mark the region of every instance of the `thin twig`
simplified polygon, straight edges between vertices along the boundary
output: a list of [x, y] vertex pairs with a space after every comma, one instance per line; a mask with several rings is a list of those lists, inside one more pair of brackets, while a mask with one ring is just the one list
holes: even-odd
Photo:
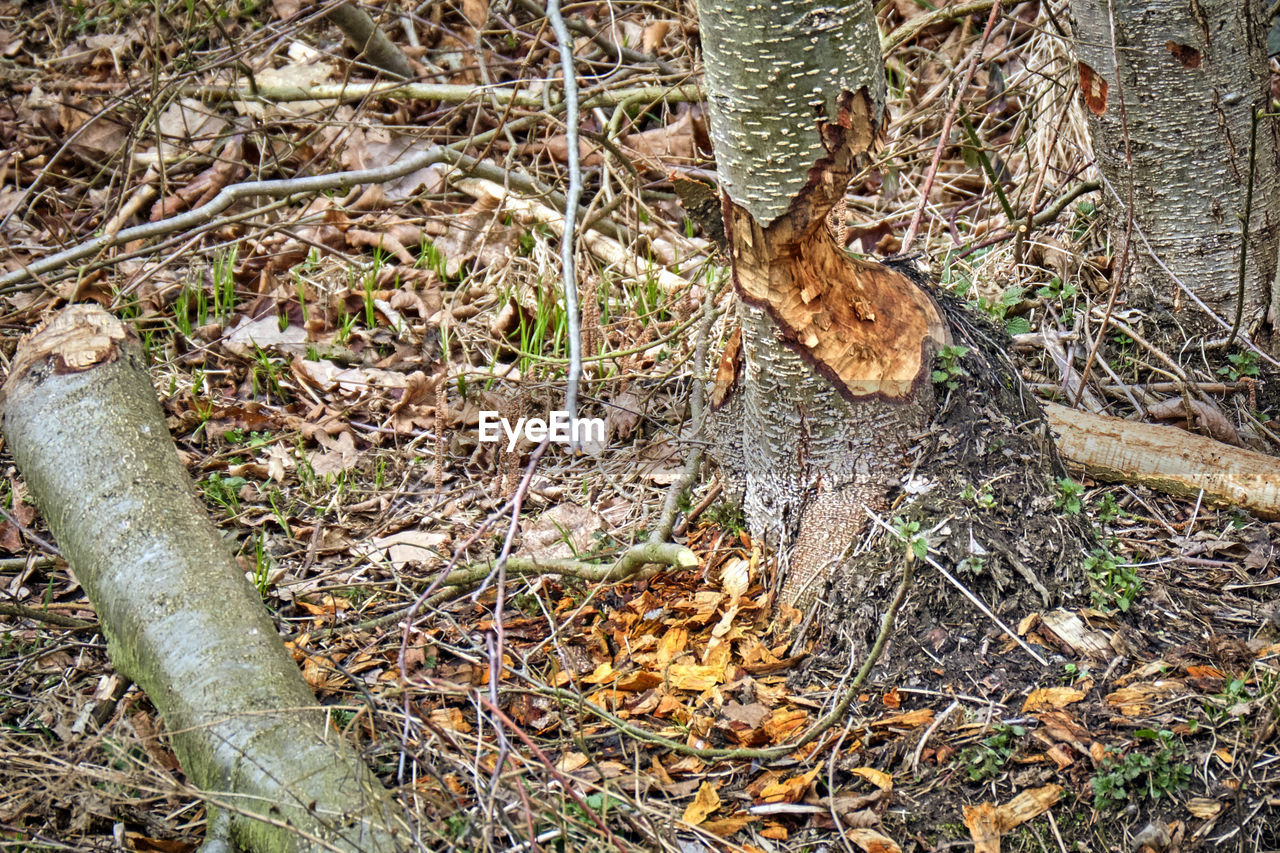
[[[206, 225], [209, 220], [241, 198], [257, 196], [283, 197], [350, 188], [364, 184], [388, 182], [430, 165], [444, 161], [466, 162], [467, 158], [456, 150], [459, 144], [446, 147], [435, 146], [418, 151], [397, 162], [380, 167], [322, 175], [237, 183], [224, 188], [215, 198], [201, 206], [169, 218], [124, 229], [112, 234], [104, 234], [35, 261], [0, 277], [0, 293], [9, 292], [16, 286], [119, 245], [169, 234], [175, 231]], [[542, 119], [541, 115], [524, 117], [510, 124], [510, 129]], [[494, 130], [460, 144], [475, 144], [499, 132]], [[650, 87], [656, 92], [680, 92], [664, 87]]]
[[1251, 112], [1250, 140], [1244, 214], [1242, 225], [1242, 238], [1236, 309], [1232, 328], [1228, 336], [1229, 341], [1235, 339], [1241, 324], [1245, 299], [1247, 266], [1251, 215], [1252, 211], [1257, 143], [1257, 129], [1259, 118], [1259, 110], [1255, 108]]
[[0, 602], [0, 615], [9, 616], [41, 622], [58, 627], [73, 629], [97, 628], [98, 623], [79, 619], [52, 612], [46, 609], [29, 607], [19, 605]]
[[0, 506], [0, 515], [26, 538], [48, 553], [56, 557], [64, 556], [57, 547], [35, 533], [27, 526], [14, 517], [8, 510]]
[[1106, 308], [1100, 327], [1081, 372], [1080, 383], [1072, 405], [1078, 406], [1095, 359], [1109, 324], [1117, 297], [1129, 274], [1129, 260], [1132, 237], [1136, 224], [1134, 197], [1135, 171], [1126, 108], [1115, 26], [1115, 13], [1114, 0], [1108, 0], [1108, 16], [1112, 62], [1116, 77], [1115, 88], [1127, 170], [1127, 196], [1125, 227], [1119, 260], [1113, 272], [1113, 279]]
[[693, 361], [693, 385], [690, 396], [690, 420], [696, 431], [693, 437], [693, 445], [680, 473], [668, 489], [659, 519], [650, 537], [650, 542], [661, 542], [670, 538], [679, 509], [680, 499], [695, 478], [703, 456], [704, 446], [698, 439], [704, 427], [706, 357], [709, 346], [711, 328], [718, 315], [714, 308], [723, 280], [715, 287], [707, 289], [702, 306], [702, 320], [699, 326]]
[[949, 142], [950, 133], [965, 92], [973, 78], [984, 48], [988, 41], [995, 23], [999, 18], [1001, 6], [999, 0], [993, 3], [980, 43], [974, 51], [961, 83], [945, 118], [935, 150], [920, 193], [920, 198], [902, 242], [901, 254], [910, 254], [940, 163], [942, 154]]
[[546, 13], [557, 40], [563, 79], [566, 110], [565, 119], [569, 181], [564, 209], [564, 225], [561, 248], [567, 331], [569, 340], [569, 363], [564, 407], [571, 417], [576, 417], [578, 388], [582, 372], [581, 334], [575, 264], [575, 239], [578, 204], [582, 190], [582, 178], [578, 135], [579, 127], [579, 104], [572, 38], [561, 15], [560, 0], [548, 0]]
[[[1167, 265], [1151, 245], [1140, 225], [1135, 222], [1133, 231], [1154, 263], [1169, 276], [1170, 280], [1210, 318], [1225, 330], [1230, 331], [1231, 323], [1217, 314], [1202, 298], [1175, 273]], [[1276, 367], [1280, 367], [1280, 361], [1267, 352], [1261, 349], [1245, 335], [1237, 334], [1236, 339], [1241, 346], [1247, 348], [1263, 360]], [[1122, 201], [1115, 187], [1105, 176], [1099, 173], [1100, 178], [1107, 191], [1118, 201]]]
[[899, 46], [912, 38], [922, 31], [936, 24], [988, 11], [995, 5], [994, 0], [977, 0], [972, 2], [943, 6], [919, 15], [904, 23], [881, 40], [881, 53], [886, 56]]
[[163, 235], [203, 224], [240, 199], [256, 196], [284, 197], [349, 188], [362, 184], [387, 182], [447, 159], [445, 148], [437, 146], [415, 152], [398, 162], [379, 167], [322, 175], [237, 183], [224, 188], [215, 198], [205, 204], [169, 218], [124, 229], [114, 234], [105, 234], [26, 265], [16, 271], [0, 277], [0, 289], [8, 288], [119, 245]]

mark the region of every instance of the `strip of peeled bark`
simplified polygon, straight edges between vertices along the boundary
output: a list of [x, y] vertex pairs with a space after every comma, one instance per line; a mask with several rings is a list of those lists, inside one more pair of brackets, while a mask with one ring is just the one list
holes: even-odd
[[898, 270], [849, 258], [826, 229], [826, 215], [843, 195], [859, 158], [877, 147], [885, 122], [885, 84], [875, 17], [867, 0], [833, 7], [802, 0], [757, 5], [721, 0], [701, 0], [699, 8], [713, 140], [722, 187], [726, 230], [742, 324], [741, 349], [729, 354], [720, 375], [733, 378], [713, 393], [716, 452], [732, 491], [740, 494], [752, 531], [777, 544], [789, 564], [782, 598], [793, 602], [812, 592], [832, 573], [865, 522], [864, 504], [875, 507], [902, 475], [903, 456], [932, 414], [931, 360], [947, 339], [946, 327], [933, 300]]
[[[1122, 87], [1129, 144], [1132, 152], [1134, 221], [1164, 263], [1214, 311], [1229, 322], [1235, 318], [1249, 166], [1251, 124], [1254, 111], [1268, 108], [1270, 85], [1263, 4], [1223, 0], [1072, 0], [1071, 8], [1097, 164], [1124, 201], [1128, 199], [1130, 181], [1117, 85]], [[1244, 297], [1244, 329], [1274, 301], [1270, 291], [1280, 239], [1280, 198], [1275, 121], [1259, 119]], [[1130, 290], [1167, 309], [1192, 306], [1135, 238], [1129, 254], [1133, 260]], [[1103, 199], [1114, 244], [1119, 246], [1127, 226], [1123, 207], [1108, 192]], [[1189, 325], [1221, 335], [1221, 328], [1200, 320]], [[1118, 75], [1113, 60], [1112, 31], [1120, 66]]]
[[21, 344], [0, 395], [5, 438], [17, 464], [68, 561], [95, 606], [114, 666], [144, 689], [165, 720], [176, 753], [190, 781], [230, 814], [230, 836], [241, 848], [258, 851], [388, 851], [408, 848], [408, 831], [395, 823], [396, 803], [329, 722], [282, 645], [260, 599], [201, 506], [171, 440], [136, 341], [120, 322], [96, 306], [72, 305]]

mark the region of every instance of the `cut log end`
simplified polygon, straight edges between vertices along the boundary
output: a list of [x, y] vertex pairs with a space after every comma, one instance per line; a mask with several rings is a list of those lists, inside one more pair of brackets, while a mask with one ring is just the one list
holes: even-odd
[[118, 356], [120, 346], [131, 334], [120, 321], [96, 305], [88, 304], [70, 305], [48, 321], [36, 327], [21, 343], [14, 358], [8, 378], [0, 392], [0, 400], [6, 399], [14, 381], [18, 381], [31, 370], [46, 364], [54, 373], [61, 374], [80, 372], [113, 360]]

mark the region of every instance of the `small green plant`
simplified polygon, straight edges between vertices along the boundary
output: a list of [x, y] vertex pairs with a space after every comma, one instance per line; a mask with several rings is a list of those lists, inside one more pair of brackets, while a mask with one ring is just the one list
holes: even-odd
[[1225, 376], [1232, 382], [1238, 381], [1242, 378], [1259, 376], [1259, 370], [1256, 353], [1250, 351], [1228, 354], [1227, 359], [1229, 364], [1218, 368], [1218, 374]]
[[348, 313], [344, 310], [341, 315], [338, 327], [335, 336], [336, 343], [341, 346], [345, 346], [348, 342], [356, 321], [356, 316]]
[[203, 288], [197, 284], [185, 284], [174, 302], [174, 317], [178, 329], [185, 337], [190, 338], [194, 329], [206, 325], [208, 321], [208, 308], [207, 301]]
[[[442, 280], [447, 280], [447, 259], [431, 240], [423, 238], [420, 243], [420, 254], [415, 266], [433, 271]], [[533, 238], [529, 237], [529, 246], [531, 251]], [[523, 248], [523, 237], [520, 244]]]
[[[1046, 285], [1042, 286], [1035, 291], [1035, 295], [1047, 302], [1059, 305], [1063, 313], [1063, 322], [1067, 325], [1072, 325], [1074, 321], [1076, 299], [1079, 294], [1077, 286], [1073, 281], [1064, 282], [1060, 277], [1055, 276]], [[1028, 322], [1026, 331], [1030, 331]], [[1014, 318], [1014, 320], [1020, 320], [1025, 318]]]
[[1096, 512], [1096, 519], [1101, 522], [1105, 523], [1116, 520], [1125, 514], [1123, 509], [1119, 506], [1114, 497], [1110, 492], [1106, 492], [1102, 498]]
[[263, 349], [255, 346], [254, 358], [250, 370], [250, 380], [255, 395], [264, 394], [269, 398], [272, 393], [282, 398], [284, 394], [280, 380], [285, 370], [283, 360], [273, 358]]
[[265, 551], [264, 536], [260, 531], [254, 537], [254, 560], [253, 581], [261, 596], [265, 599], [268, 594], [270, 585], [269, 581], [270, 575], [270, 560]]
[[893, 529], [906, 544], [916, 559], [922, 560], [928, 555], [928, 542], [924, 534], [920, 533], [920, 522], [916, 520], [906, 520], [900, 517], [896, 517], [893, 522]]
[[288, 538], [292, 539], [293, 535], [291, 527], [288, 521], [289, 514], [288, 508], [284, 506], [285, 500], [283, 496], [277, 488], [272, 488], [268, 494], [268, 501], [272, 509], [272, 512], [278, 524]]
[[1055, 500], [1055, 507], [1070, 515], [1077, 515], [1081, 513], [1083, 508], [1082, 498], [1084, 490], [1084, 486], [1067, 477], [1060, 477], [1057, 482], [1058, 494]]
[[1072, 242], [1077, 243], [1082, 242], [1094, 224], [1096, 211], [1096, 206], [1091, 201], [1082, 201], [1075, 206], [1073, 223], [1071, 228]]
[[1254, 697], [1250, 694], [1246, 680], [1240, 677], [1233, 677], [1226, 684], [1220, 694], [1206, 699], [1203, 708], [1207, 719], [1215, 726], [1236, 721], [1247, 715]]
[[716, 525], [735, 535], [743, 532], [746, 528], [746, 522], [740, 506], [729, 501], [720, 501], [713, 504], [704, 511], [703, 516], [709, 523]]
[[993, 492], [989, 485], [985, 485], [980, 488], [975, 488], [972, 484], [968, 484], [962, 493], [961, 497], [964, 502], [971, 502], [976, 506], [982, 509], [991, 509], [995, 507], [997, 502]]
[[1026, 733], [1026, 729], [1020, 726], [999, 724], [995, 726], [991, 735], [983, 739], [981, 743], [967, 748], [961, 754], [961, 759], [970, 780], [979, 782], [994, 778], [1000, 773], [1017, 750], [1018, 742]]
[[1154, 741], [1160, 745], [1154, 754], [1133, 751], [1123, 755], [1109, 751], [1100, 764], [1098, 774], [1093, 778], [1094, 806], [1098, 811], [1120, 808], [1136, 798], [1157, 800], [1162, 796], [1171, 796], [1186, 787], [1191, 777], [1191, 768], [1183, 759], [1185, 750], [1181, 743], [1175, 740], [1172, 731], [1136, 730], [1135, 737]]
[[294, 272], [295, 286], [297, 296], [304, 325], [309, 321], [309, 312], [307, 300], [307, 289], [305, 281], [295, 268]]
[[942, 348], [937, 357], [938, 368], [932, 371], [932, 381], [936, 384], [943, 384], [949, 390], [956, 390], [959, 386], [959, 380], [970, 375], [959, 362], [970, 351], [967, 347], [956, 345], [950, 345]]
[[1118, 609], [1122, 612], [1127, 612], [1142, 591], [1143, 584], [1132, 565], [1123, 561], [1109, 550], [1097, 547], [1084, 560], [1084, 567], [1093, 585], [1093, 602], [1096, 609], [1107, 611]]
[[524, 311], [519, 312], [519, 334], [521, 354], [520, 369], [522, 373], [527, 374], [542, 364], [542, 358], [560, 359], [566, 352], [568, 335], [567, 326], [567, 316], [555, 290], [539, 286], [536, 292], [536, 301], [532, 318], [527, 317]]
[[271, 431], [247, 431], [241, 428], [230, 428], [222, 436], [229, 444], [242, 445], [251, 450], [257, 449], [269, 445], [273, 439]]
[[248, 482], [245, 478], [236, 476], [230, 477], [224, 477], [220, 473], [214, 472], [201, 482], [201, 487], [206, 500], [211, 504], [219, 506], [232, 518], [237, 514], [239, 506], [239, 489]]
[[234, 309], [235, 299], [235, 270], [238, 258], [238, 245], [233, 245], [230, 249], [215, 256], [212, 272], [213, 282], [213, 317], [219, 322], [228, 322]]
[[1069, 281], [1064, 283], [1060, 277], [1055, 276], [1045, 285], [1036, 290], [1036, 296], [1043, 299], [1069, 304], [1078, 296], [1078, 289], [1074, 282]]
[[1014, 285], [1003, 290], [997, 299], [985, 298], [978, 300], [975, 305], [994, 319], [1002, 323], [1010, 335], [1023, 334], [1030, 331], [1029, 321], [1024, 317], [1017, 316], [1009, 318], [1009, 312], [1024, 300], [1024, 291], [1022, 287]]

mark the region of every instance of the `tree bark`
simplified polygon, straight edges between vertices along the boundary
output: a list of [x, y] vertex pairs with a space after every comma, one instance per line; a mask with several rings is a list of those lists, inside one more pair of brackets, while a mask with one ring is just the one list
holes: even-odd
[[[1134, 236], [1129, 248], [1130, 270], [1115, 272], [1130, 283], [1130, 296], [1173, 313], [1190, 331], [1222, 336], [1222, 324], [1212, 322], [1176, 287], [1151, 253], [1229, 324], [1236, 316], [1254, 113], [1268, 108], [1270, 88], [1263, 3], [1231, 0], [1071, 0], [1076, 42], [1098, 167], [1120, 197], [1102, 192], [1116, 258], [1128, 225], [1125, 209], [1132, 190]], [[1247, 332], [1274, 304], [1272, 289], [1280, 240], [1280, 199], [1275, 122], [1265, 117], [1257, 123], [1248, 247], [1245, 259], [1242, 328]]]
[[864, 506], [877, 507], [900, 474], [903, 454], [930, 418], [934, 403], [930, 375], [934, 354], [949, 339], [936, 303], [900, 271], [850, 258], [828, 233], [826, 214], [842, 196], [859, 159], [877, 147], [885, 122], [885, 85], [875, 18], [867, 1], [834, 8], [795, 0], [770, 6], [706, 0], [699, 5], [713, 141], [723, 193], [723, 206], [741, 324], [740, 351], [725, 354], [733, 385], [717, 388], [714, 427], [720, 460], [756, 534], [778, 545], [788, 564], [783, 599], [801, 601], [832, 573], [865, 520]]
[[[854, 559], [850, 555], [875, 514], [901, 513], [932, 537], [931, 548], [989, 584], [1001, 607], [1019, 606], [1027, 589], [1039, 605], [1078, 588], [1080, 555], [1089, 536], [1075, 520], [1050, 517], [1058, 462], [1041, 413], [1024, 393], [1004, 351], [1008, 338], [920, 279], [912, 267], [853, 259], [831, 237], [825, 220], [861, 162], [877, 148], [885, 123], [885, 86], [876, 21], [869, 0], [834, 7], [807, 0], [755, 6], [726, 0], [699, 0], [711, 124], [740, 328], [728, 339], [713, 391], [709, 429], [730, 497], [740, 498], [752, 534], [776, 547], [783, 572], [781, 600], [806, 608], [833, 579], [831, 622], [856, 632], [874, 623], [874, 602], [885, 589], [888, 540]], [[934, 386], [935, 357], [954, 342], [948, 356], [954, 381]], [[954, 596], [928, 596], [921, 603], [942, 619]], [[970, 492], [983, 494], [983, 505], [957, 503]]]
[[260, 599], [201, 506], [169, 435], [135, 339], [120, 322], [95, 306], [70, 306], [21, 344], [0, 395], [4, 436], [19, 468], [77, 578], [93, 601], [115, 668], [142, 687], [161, 714], [188, 779], [208, 795], [211, 813], [221, 810], [233, 841], [244, 849], [263, 851], [321, 850], [388, 851], [408, 848], [408, 830], [395, 828], [396, 803], [330, 724], [282, 645]]

